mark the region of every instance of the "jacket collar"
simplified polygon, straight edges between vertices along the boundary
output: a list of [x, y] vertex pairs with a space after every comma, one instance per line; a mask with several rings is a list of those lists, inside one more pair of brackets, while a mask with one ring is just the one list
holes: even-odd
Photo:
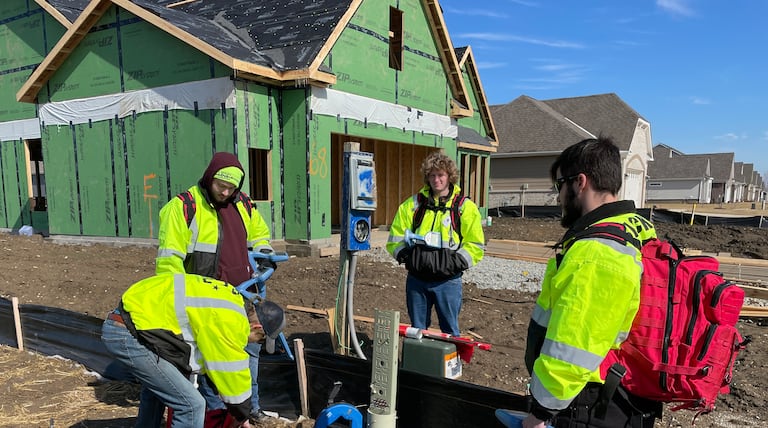
[[603, 219], [623, 214], [631, 214], [637, 211], [633, 200], [623, 200], [604, 204], [579, 218], [574, 224], [564, 235], [555, 247], [562, 247], [565, 242], [572, 238], [575, 234], [584, 230]]

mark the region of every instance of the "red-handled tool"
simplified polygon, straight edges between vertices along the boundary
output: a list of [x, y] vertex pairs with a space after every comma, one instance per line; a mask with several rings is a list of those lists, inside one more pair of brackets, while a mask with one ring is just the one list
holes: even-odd
[[482, 342], [475, 341], [474, 339], [462, 337], [458, 337], [445, 333], [422, 329], [420, 329], [403, 324], [399, 325], [399, 334], [404, 337], [420, 339], [424, 337], [447, 342], [455, 344], [460, 358], [464, 362], [469, 363], [473, 355], [475, 348], [477, 348], [488, 351], [491, 349], [491, 344]]

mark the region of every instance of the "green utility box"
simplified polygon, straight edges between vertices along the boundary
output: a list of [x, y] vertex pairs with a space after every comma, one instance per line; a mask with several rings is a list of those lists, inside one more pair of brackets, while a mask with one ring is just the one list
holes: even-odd
[[403, 338], [401, 369], [431, 376], [453, 379], [459, 378], [462, 373], [462, 366], [454, 344], [436, 340], [423, 338], [421, 339], [407, 338]]

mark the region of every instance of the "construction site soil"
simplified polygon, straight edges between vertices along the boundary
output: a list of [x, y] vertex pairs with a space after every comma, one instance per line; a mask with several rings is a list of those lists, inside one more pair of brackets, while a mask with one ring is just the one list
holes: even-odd
[[[57, 307], [102, 318], [116, 305], [122, 292], [134, 282], [153, 274], [155, 248], [146, 246], [62, 245], [36, 235], [30, 237], [5, 234], [0, 237], [0, 295], [5, 298], [17, 297], [21, 303]], [[2, 346], [0, 352], [0, 427], [127, 427], [133, 425], [138, 403], [136, 389], [98, 380], [81, 366], [71, 361], [47, 357]], [[528, 377], [523, 365], [526, 330], [535, 295], [509, 290], [478, 289], [474, 284], [466, 283], [460, 322], [463, 331], [492, 344], [492, 351], [477, 351], [472, 362], [463, 366], [462, 381], [518, 393], [524, 391]], [[306, 348], [332, 350], [327, 319], [309, 311], [335, 307], [339, 277], [339, 256], [319, 258], [292, 258], [280, 265], [268, 284], [269, 297], [284, 306], [291, 305], [305, 309], [289, 310], [285, 333], [289, 340], [302, 337]], [[752, 336], [754, 342], [738, 356], [731, 394], [719, 399], [716, 412], [698, 417], [695, 424], [702, 427], [764, 426], [768, 420], [767, 331], [761, 319], [742, 319], [738, 326], [742, 334]], [[768, 229], [670, 224], [658, 224], [659, 235], [667, 235], [683, 246], [709, 252], [726, 252], [735, 257], [768, 259]], [[408, 323], [404, 292], [405, 272], [402, 267], [360, 256], [357, 266], [354, 290], [354, 310], [357, 315], [373, 318], [375, 309], [388, 309], [401, 311], [401, 321]], [[540, 242], [555, 241], [564, 233], [557, 220], [496, 218], [486, 232], [487, 239], [509, 239]], [[667, 411], [657, 427], [690, 425], [692, 413]], [[364, 349], [370, 351], [371, 323], [358, 321], [356, 328]], [[262, 426], [279, 427], [312, 425], [276, 421]], [[399, 426], [408, 426], [405, 420]]]

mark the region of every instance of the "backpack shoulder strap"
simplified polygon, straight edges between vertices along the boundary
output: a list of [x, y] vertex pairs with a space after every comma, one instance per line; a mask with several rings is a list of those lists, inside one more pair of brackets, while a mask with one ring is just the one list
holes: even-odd
[[190, 226], [193, 218], [194, 218], [196, 210], [196, 203], [192, 194], [190, 191], [186, 191], [177, 195], [178, 198], [182, 200], [183, 206], [183, 212], [187, 226], [188, 227]]
[[415, 204], [417, 205], [413, 215], [412, 226], [411, 231], [415, 232], [421, 224], [423, 220], [427, 207], [427, 200], [425, 196], [419, 191], [415, 196], [416, 199]]
[[454, 231], [456, 231], [459, 237], [459, 242], [463, 241], [463, 237], [461, 229], [461, 214], [460, 210], [464, 203], [469, 197], [463, 195], [463, 193], [459, 193], [454, 199], [451, 208], [451, 220]]
[[251, 215], [253, 208], [253, 204], [249, 196], [243, 192], [241, 191], [239, 192], [238, 193], [237, 200], [238, 202], [242, 202], [246, 209], [249, 216]]
[[569, 246], [573, 244], [575, 241], [589, 237], [593, 237], [609, 239], [622, 244], [631, 243], [636, 249], [640, 250], [642, 246], [640, 240], [636, 238], [626, 231], [626, 225], [619, 223], [605, 222], [592, 225], [582, 231], [576, 233], [571, 241], [570, 240]]

